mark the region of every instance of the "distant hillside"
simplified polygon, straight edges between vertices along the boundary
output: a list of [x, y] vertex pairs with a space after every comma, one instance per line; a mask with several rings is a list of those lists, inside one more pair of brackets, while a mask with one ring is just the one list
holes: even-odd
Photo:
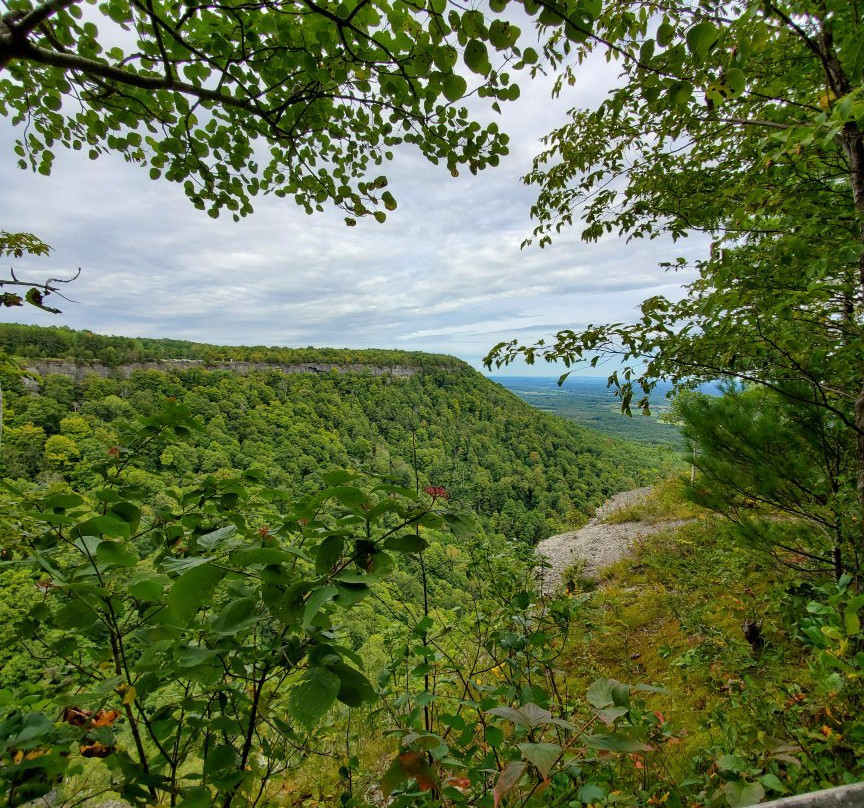
[[[153, 443], [149, 449], [142, 483], [156, 491], [203, 473], [259, 468], [272, 485], [302, 491], [310, 474], [333, 465], [363, 468], [413, 486], [415, 463], [423, 485], [444, 486], [453, 498], [480, 514], [488, 531], [531, 543], [585, 520], [592, 508], [617, 491], [645, 484], [677, 462], [675, 454], [595, 435], [564, 419], [538, 412], [458, 359], [392, 351], [344, 351], [363, 372], [285, 372], [275, 363], [252, 361], [259, 349], [194, 345], [189, 351], [200, 356], [224, 357], [226, 351], [239, 357], [234, 364], [180, 361], [107, 366], [104, 354], [111, 349], [131, 355], [136, 341], [102, 337], [61, 329], [2, 326], [0, 334], [8, 351], [12, 348], [11, 338], [31, 337], [30, 352], [67, 353], [58, 364], [24, 358], [45, 373], [35, 390], [13, 376], [4, 379], [6, 424], [0, 461], [3, 474], [13, 478], [66, 479], [77, 485], [91, 485], [89, 468], [122, 440], [123, 423], [152, 413], [167, 396], [177, 398], [205, 425], [181, 447]], [[312, 365], [342, 352], [265, 349], [275, 361], [303, 354]], [[148, 340], [140, 357], [182, 353], [179, 341]], [[372, 373], [372, 367], [409, 368], [411, 373]], [[91, 373], [95, 361], [105, 372]], [[382, 365], [360, 362], [375, 357]]]
[[163, 360], [190, 360], [219, 366], [235, 362], [269, 365], [287, 365], [320, 364], [342, 367], [360, 366], [397, 367], [457, 367], [466, 364], [454, 357], [430, 353], [377, 349], [295, 348], [255, 346], [220, 346], [181, 340], [106, 336], [64, 327], [43, 327], [0, 323], [0, 348], [9, 354], [26, 358], [65, 359], [80, 363], [93, 363], [110, 367]]

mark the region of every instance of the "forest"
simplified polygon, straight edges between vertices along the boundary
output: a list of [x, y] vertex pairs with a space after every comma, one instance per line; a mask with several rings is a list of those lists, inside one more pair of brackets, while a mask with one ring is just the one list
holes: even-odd
[[[859, 0], [614, 0], [253, 0], [189, 3], [172, 0], [7, 0], [0, 24], [0, 107], [15, 165], [60, 184], [55, 156], [110, 159], [180, 193], [198, 211], [239, 224], [268, 196], [325, 219], [335, 211], [349, 234], [394, 224], [400, 206], [389, 180], [391, 162], [422, 158], [455, 180], [452, 201], [430, 195], [426, 219], [445, 209], [465, 240], [488, 227], [506, 194], [462, 206], [469, 181], [529, 144], [511, 142], [506, 107], [539, 86], [570, 105], [544, 137], [522, 182], [536, 193], [525, 248], [574, 244], [621, 247], [615, 262], [576, 256], [546, 265], [527, 254], [508, 275], [500, 228], [453, 273], [421, 264], [400, 335], [490, 334], [486, 369], [549, 361], [561, 375], [604, 366], [624, 418], [668, 389], [667, 421], [680, 431], [684, 450], [619, 441], [531, 407], [452, 356], [384, 350], [214, 346], [201, 341], [98, 336], [94, 331], [6, 324], [0, 330], [2, 413], [0, 504], [0, 800], [9, 805], [94, 806], [428, 808], [732, 808], [864, 782], [864, 7]], [[0, 282], [0, 307], [17, 316], [61, 316], [82, 273], [33, 269], [56, 259], [39, 228], [67, 234], [86, 220], [83, 184], [63, 203], [14, 189], [5, 172], [0, 194], [33, 221], [0, 230], [0, 255], [17, 265]], [[651, 494], [597, 523], [605, 528], [659, 525], [596, 575], [577, 559], [552, 593], [538, 587], [534, 546], [550, 534], [581, 526], [609, 494], [653, 482]], [[366, 305], [358, 322], [377, 324], [376, 294], [396, 302], [411, 273], [359, 267], [352, 295], [320, 231], [281, 228], [280, 260], [308, 235], [334, 300], [320, 304], [322, 320]], [[206, 264], [249, 254], [201, 248], [188, 296], [135, 295], [163, 233], [141, 233], [136, 219], [135, 253], [110, 256], [149, 326], [170, 307], [194, 324], [208, 286], [233, 282]], [[208, 312], [215, 321], [287, 323], [311, 276], [289, 261], [300, 282], [275, 315], [268, 291], [236, 288]], [[606, 309], [595, 292], [645, 291], [636, 310]], [[611, 314], [592, 324], [584, 307], [563, 325], [558, 293]], [[108, 235], [127, 200], [114, 192], [97, 231]], [[497, 319], [460, 323], [466, 300]], [[549, 313], [527, 311], [536, 288], [549, 296]], [[426, 329], [415, 324], [425, 307], [448, 316]], [[410, 263], [422, 237], [415, 231], [398, 259]], [[526, 320], [557, 333], [526, 337]], [[494, 309], [516, 298], [508, 319]]]
[[[688, 438], [704, 447], [697, 486], [675, 482], [684, 465], [677, 452], [596, 435], [562, 418], [538, 411], [456, 359], [442, 364], [408, 355], [414, 376], [380, 376], [361, 371], [302, 373], [137, 369], [113, 375], [4, 375], [2, 626], [0, 632], [0, 698], [5, 798], [13, 806], [50, 792], [67, 804], [115, 793], [132, 804], [241, 805], [497, 804], [576, 800], [579, 805], [747, 805], [762, 798], [855, 779], [860, 765], [859, 598], [845, 578], [837, 592], [818, 584], [831, 554], [797, 512], [796, 469], [773, 483], [771, 504], [754, 505], [763, 478], [755, 471], [741, 515], [731, 513], [741, 470], [727, 442], [694, 432], [713, 423], [695, 410], [766, 405], [751, 393], [680, 396], [673, 406]], [[638, 518], [684, 517], [687, 526], [642, 546], [598, 585], [574, 567], [560, 596], [539, 598], [531, 571], [536, 541], [582, 523], [610, 493], [666, 478]], [[88, 340], [91, 362], [102, 368], [102, 352], [127, 350], [126, 340], [64, 331], [65, 352], [48, 358], [73, 361], [78, 338]], [[786, 505], [797, 531], [778, 538], [775, 521]], [[183, 359], [181, 343], [167, 341], [152, 348], [159, 356]], [[53, 330], [18, 327], [36, 345], [54, 338]], [[773, 441], [789, 443], [795, 435], [765, 421]], [[273, 349], [274, 363], [294, 355]], [[748, 639], [741, 622], [759, 627]]]

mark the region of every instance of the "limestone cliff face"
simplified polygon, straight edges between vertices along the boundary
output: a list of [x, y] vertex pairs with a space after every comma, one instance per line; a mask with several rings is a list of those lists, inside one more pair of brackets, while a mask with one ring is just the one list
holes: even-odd
[[[200, 360], [157, 360], [146, 362], [125, 364], [117, 367], [96, 363], [79, 363], [57, 359], [33, 359], [26, 362], [25, 369], [41, 376], [53, 374], [65, 375], [79, 382], [87, 375], [96, 375], [107, 378], [129, 378], [135, 371], [152, 370], [163, 372], [180, 372], [196, 368], [207, 371], [227, 371], [243, 375], [256, 371], [266, 372], [274, 370], [286, 374], [302, 373], [325, 374], [334, 371], [367, 374], [378, 376], [409, 377], [418, 372], [416, 368], [404, 366], [379, 366], [360, 364], [340, 365], [333, 363], [307, 363], [291, 364], [261, 363], [240, 361], [210, 364]], [[37, 384], [32, 380], [25, 379], [25, 383], [34, 388]]]

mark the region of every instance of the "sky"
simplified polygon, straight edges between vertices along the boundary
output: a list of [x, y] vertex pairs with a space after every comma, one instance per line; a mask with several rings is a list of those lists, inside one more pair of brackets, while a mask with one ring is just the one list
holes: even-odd
[[[18, 130], [0, 120], [0, 230], [33, 232], [55, 249], [51, 257], [10, 262], [21, 277], [60, 277], [82, 268], [60, 316], [28, 308], [0, 310], [5, 321], [87, 328], [102, 334], [178, 338], [220, 344], [396, 348], [454, 354], [478, 367], [493, 344], [512, 339], [531, 342], [565, 328], [633, 319], [638, 302], [655, 293], [675, 297], [688, 277], [664, 272], [657, 263], [681, 255], [693, 257], [705, 249], [700, 240], [627, 243], [614, 235], [592, 244], [582, 243], [576, 227], [559, 235], [551, 247], [519, 247], [534, 227], [529, 214], [535, 191], [520, 182], [540, 147], [538, 138], [564, 121], [567, 108], [596, 104], [616, 79], [616, 70], [596, 58], [581, 67], [576, 85], [552, 100], [549, 81], [523, 79], [521, 100], [506, 105], [498, 124], [511, 135], [511, 154], [496, 168], [455, 178], [406, 149], [385, 170], [400, 207], [381, 225], [366, 218], [350, 229], [337, 209], [308, 216], [289, 199], [257, 197], [255, 213], [236, 224], [227, 215], [214, 220], [191, 206], [179, 185], [149, 179], [146, 171], [113, 154], [91, 162], [84, 153], [58, 152], [50, 178], [15, 168], [12, 149]], [[557, 375], [562, 368], [543, 364], [532, 369], [520, 364], [498, 373]]]

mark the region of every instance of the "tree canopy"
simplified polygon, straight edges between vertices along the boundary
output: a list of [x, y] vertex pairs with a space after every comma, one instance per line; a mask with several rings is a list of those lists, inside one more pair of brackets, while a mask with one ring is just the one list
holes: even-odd
[[[263, 192], [292, 197], [310, 213], [331, 201], [348, 212], [348, 224], [369, 213], [382, 222], [396, 204], [378, 167], [393, 156], [393, 147], [409, 142], [431, 161], [444, 163], [454, 172], [464, 163], [472, 172], [496, 162], [507, 150], [507, 137], [493, 124], [481, 128], [457, 102], [472, 91], [499, 100], [514, 99], [520, 91], [501, 68], [509, 63], [518, 67], [537, 59], [536, 52], [516, 48], [520, 29], [503, 19], [487, 19], [478, 11], [451, 7], [445, 0], [414, 4], [384, 0], [256, 0], [252, 2], [184, 2], [152, 0], [49, 0], [41, 3], [13, 0], [0, 25], [0, 112], [27, 129], [14, 148], [20, 165], [49, 175], [57, 146], [85, 151], [92, 158], [111, 150], [148, 169], [151, 177], [180, 182], [192, 202], [215, 218], [223, 208], [237, 217], [251, 213], [251, 197]], [[481, 85], [469, 91], [468, 71], [475, 73]]]
[[[520, 356], [596, 364], [603, 355], [618, 357], [627, 367], [611, 376], [628, 411], [635, 391], [641, 389], [643, 408], [657, 379], [670, 379], [682, 388], [707, 379], [730, 378], [761, 384], [804, 406], [824, 407], [845, 429], [849, 445], [858, 440], [858, 497], [864, 497], [864, 424], [862, 312], [864, 285], [864, 107], [861, 3], [853, 2], [791, 2], [629, 3], [609, 4], [591, 29], [557, 31], [549, 40], [547, 52], [560, 66], [563, 87], [590, 53], [600, 49], [621, 65], [622, 81], [596, 109], [572, 109], [569, 122], [550, 134], [526, 181], [540, 190], [533, 212], [539, 221], [533, 235], [543, 246], [563, 228], [581, 221], [583, 238], [593, 242], [611, 232], [632, 239], [707, 233], [712, 239], [710, 252], [691, 267], [696, 275], [680, 301], [655, 296], [644, 302], [636, 322], [594, 325], [560, 332], [552, 343], [500, 343], [486, 361], [502, 363]], [[664, 268], [675, 270], [689, 266], [685, 259], [670, 259]]]

